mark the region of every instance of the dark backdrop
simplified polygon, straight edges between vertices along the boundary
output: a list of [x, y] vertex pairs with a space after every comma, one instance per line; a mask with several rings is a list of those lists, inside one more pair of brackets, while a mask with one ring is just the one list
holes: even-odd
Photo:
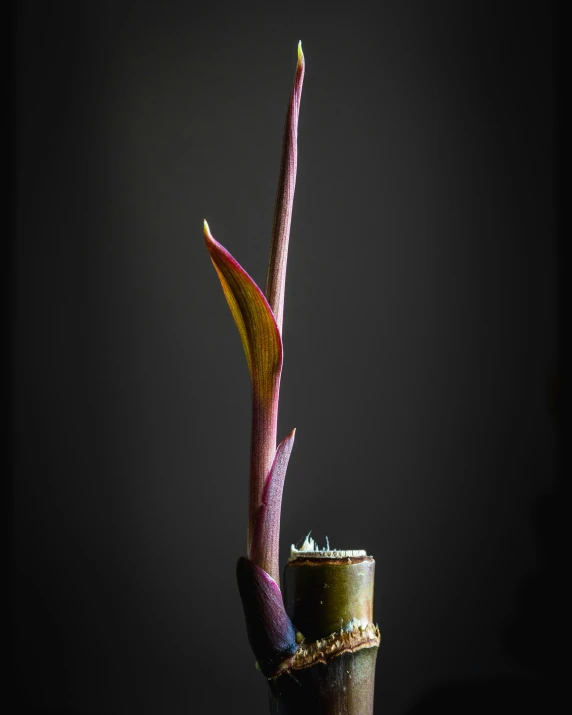
[[301, 38], [307, 65], [299, 128], [299, 166], [286, 301], [280, 436], [298, 427], [283, 503], [282, 554], [309, 531], [338, 548], [365, 548], [377, 558], [376, 617], [383, 634], [377, 669], [376, 713], [496, 712], [545, 695], [542, 678], [557, 668], [550, 646], [556, 624], [553, 573], [558, 506], [556, 401], [558, 353], [554, 167], [552, 12], [551, 3], [390, 1], [375, 3], [20, 2], [16, 17], [16, 240], [14, 244], [14, 491], [16, 712], [100, 715], [266, 712], [266, 692], [247, 642], [233, 570], [245, 544], [250, 405], [248, 376], [240, 343], [202, 239], [202, 219], [259, 283], [264, 280], [284, 117]]

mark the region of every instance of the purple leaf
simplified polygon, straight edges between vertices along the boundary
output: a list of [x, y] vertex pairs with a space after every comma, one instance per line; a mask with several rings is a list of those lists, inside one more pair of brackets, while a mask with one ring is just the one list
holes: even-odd
[[265, 480], [273, 461], [276, 448], [276, 434], [278, 403], [282, 360], [282, 340], [271, 309], [264, 295], [254, 281], [226, 249], [214, 239], [205, 220], [204, 225], [205, 241], [222, 286], [224, 294], [238, 329], [246, 357], [252, 385], [252, 418], [248, 531], [247, 548], [250, 549], [254, 520], [261, 502]]
[[272, 466], [266, 479], [262, 496], [262, 503], [258, 509], [255, 520], [249, 556], [252, 561], [266, 571], [279, 586], [279, 540], [281, 507], [283, 487], [290, 455], [294, 443], [295, 429], [278, 446]]
[[282, 333], [285, 286], [289, 239], [297, 172], [297, 142], [298, 120], [305, 67], [301, 44], [299, 41], [298, 48], [298, 58], [294, 81], [288, 108], [284, 133], [279, 180], [274, 213], [271, 253], [265, 289], [265, 293], [275, 316], [278, 327]]
[[298, 648], [297, 633], [285, 610], [281, 592], [275, 581], [262, 569], [245, 557], [240, 557], [237, 563], [237, 580], [245, 617], [249, 641], [261, 670], [267, 678], [271, 678], [290, 663]]

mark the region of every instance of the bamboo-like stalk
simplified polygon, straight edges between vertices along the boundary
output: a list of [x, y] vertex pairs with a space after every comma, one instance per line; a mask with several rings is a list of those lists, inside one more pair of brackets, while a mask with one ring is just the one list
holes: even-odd
[[291, 667], [270, 681], [270, 712], [282, 715], [371, 715], [373, 711], [376, 660], [379, 642], [379, 632], [373, 621], [374, 559], [363, 552], [316, 552], [299, 552], [289, 560], [284, 573], [284, 597], [287, 613], [305, 639], [292, 661]]
[[373, 622], [373, 592], [374, 560], [364, 552], [334, 552], [318, 550], [308, 536], [299, 552], [294, 549], [285, 571], [285, 601], [280, 588], [278, 555], [282, 490], [294, 438], [294, 429], [276, 446], [279, 391], [283, 360], [282, 327], [288, 245], [296, 180], [298, 119], [305, 65], [300, 43], [297, 65], [286, 118], [272, 236], [271, 255], [264, 294], [236, 260], [211, 234], [208, 224], [204, 222], [205, 241], [241, 338], [251, 379], [253, 404], [252, 419], [247, 555], [238, 559], [237, 580], [245, 617], [247, 633], [260, 670], [270, 683], [271, 712], [288, 714], [371, 715], [373, 706], [374, 670], [380, 633]]

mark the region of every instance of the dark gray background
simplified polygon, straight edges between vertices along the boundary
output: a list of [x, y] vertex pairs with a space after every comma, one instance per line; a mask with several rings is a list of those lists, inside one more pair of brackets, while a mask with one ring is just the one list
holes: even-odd
[[256, 280], [264, 281], [285, 111], [301, 38], [307, 65], [299, 128], [299, 166], [286, 301], [280, 437], [298, 427], [283, 502], [282, 555], [309, 530], [339, 548], [365, 548], [377, 558], [376, 617], [383, 633], [377, 668], [376, 711], [384, 714], [493, 712], [542, 693], [537, 679], [555, 670], [549, 644], [556, 625], [551, 565], [558, 512], [555, 493], [557, 340], [552, 41], [550, 3], [393, 1], [376, 3], [21, 2], [17, 14], [17, 140], [15, 276], [15, 608], [17, 712], [99, 714], [265, 713], [266, 690], [248, 646], [233, 569], [245, 545], [250, 415], [249, 380], [239, 340], [202, 238], [202, 219]]

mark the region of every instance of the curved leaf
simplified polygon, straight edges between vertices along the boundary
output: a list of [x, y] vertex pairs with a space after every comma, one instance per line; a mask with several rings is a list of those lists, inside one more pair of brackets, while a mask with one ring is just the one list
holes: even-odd
[[211, 235], [206, 219], [204, 225], [205, 242], [218, 275], [227, 301], [239, 332], [246, 358], [253, 387], [261, 397], [270, 397], [276, 380], [280, 377], [282, 362], [282, 340], [273, 313], [263, 293], [254, 281], [227, 250]]
[[261, 502], [265, 479], [271, 467], [276, 452], [276, 430], [279, 390], [283, 356], [281, 336], [271, 309], [263, 293], [249, 275], [223, 246], [214, 239], [205, 220], [204, 225], [205, 241], [222, 286], [223, 291], [238, 329], [246, 357], [251, 380], [253, 401], [251, 441], [251, 460], [249, 510], [249, 526], [247, 544], [249, 550], [255, 517]]

